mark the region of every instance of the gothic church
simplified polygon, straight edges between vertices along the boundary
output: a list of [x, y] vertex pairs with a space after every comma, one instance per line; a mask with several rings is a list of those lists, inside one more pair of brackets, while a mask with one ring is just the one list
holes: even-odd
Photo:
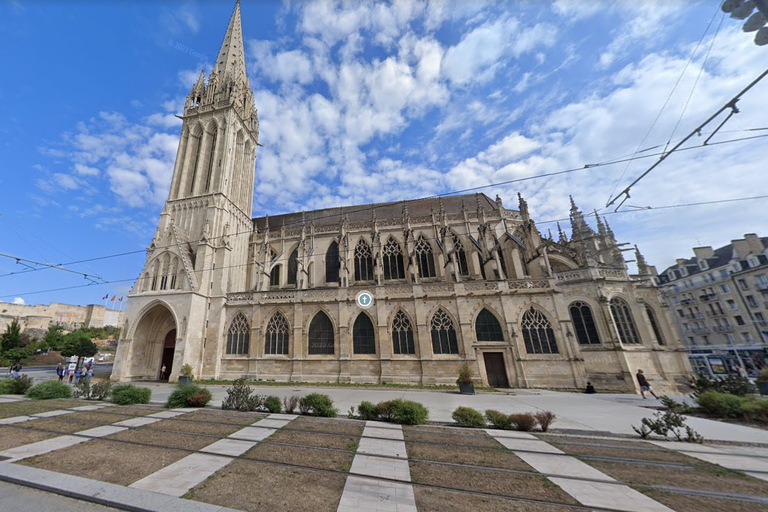
[[[454, 384], [459, 366], [467, 362], [484, 385], [499, 387], [535, 387], [582, 389], [589, 380], [601, 391], [634, 391], [633, 373], [641, 367], [659, 391], [674, 391], [689, 371], [687, 359], [652, 280], [653, 271], [637, 252], [639, 275], [631, 275], [609, 224], [597, 217], [597, 231], [590, 227], [572, 200], [570, 237], [560, 228], [558, 239], [540, 234], [521, 196], [516, 210], [482, 194], [335, 208], [252, 218], [255, 166], [259, 136], [258, 116], [246, 71], [239, 0], [231, 19], [214, 68], [207, 80], [203, 72], [187, 98], [179, 146], [169, 194], [147, 252], [145, 266], [130, 292], [113, 373], [116, 381], [155, 380], [164, 364], [175, 382], [183, 365], [190, 364], [197, 378], [370, 383]], [[356, 299], [363, 290], [372, 294], [373, 304], [361, 308]]]

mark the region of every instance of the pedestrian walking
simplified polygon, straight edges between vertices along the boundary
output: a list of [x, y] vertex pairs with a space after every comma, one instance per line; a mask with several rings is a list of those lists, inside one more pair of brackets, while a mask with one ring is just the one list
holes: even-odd
[[68, 373], [69, 374], [68, 381], [69, 384], [72, 384], [74, 377], [75, 371], [73, 370], [69, 370]]
[[78, 384], [82, 374], [82, 368], [78, 368], [75, 373], [75, 384]]
[[13, 366], [12, 377], [13, 378], [17, 378], [22, 368], [20, 364], [17, 363], [17, 364]]
[[160, 377], [160, 379], [161, 381], [166, 379], [166, 365], [163, 364], [161, 368]]
[[86, 382], [90, 383], [90, 381], [94, 373], [91, 367], [89, 367], [86, 372]]
[[63, 380], [64, 374], [64, 368], [61, 363], [59, 363], [56, 369], [56, 373], [60, 382]]
[[643, 399], [646, 399], [645, 392], [649, 392], [654, 398], [658, 399], [650, 385], [649, 381], [645, 377], [642, 369], [638, 369], [636, 376], [637, 381], [640, 386], [641, 390], [641, 395]]

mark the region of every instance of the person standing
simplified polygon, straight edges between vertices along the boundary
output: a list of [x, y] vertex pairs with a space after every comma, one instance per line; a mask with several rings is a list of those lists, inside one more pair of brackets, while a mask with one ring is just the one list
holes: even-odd
[[64, 369], [61, 363], [59, 363], [56, 369], [56, 374], [57, 372], [58, 379], [60, 382], [63, 381], [64, 373]]
[[640, 386], [641, 390], [641, 395], [643, 399], [646, 399], [645, 392], [649, 392], [654, 398], [658, 399], [649, 383], [644, 374], [642, 369], [638, 369], [636, 376], [637, 381]]
[[93, 373], [92, 367], [89, 366], [86, 373], [86, 382], [90, 383], [90, 381], [92, 377], [94, 372]]
[[163, 364], [161, 368], [160, 377], [160, 379], [161, 381], [166, 379], [166, 365]]

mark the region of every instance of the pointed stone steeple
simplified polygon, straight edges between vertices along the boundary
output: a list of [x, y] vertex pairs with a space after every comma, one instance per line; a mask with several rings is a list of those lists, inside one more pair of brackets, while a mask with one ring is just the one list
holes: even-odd
[[562, 244], [566, 244], [568, 243], [568, 239], [559, 222], [557, 222], [557, 225], [559, 237], [558, 243]]
[[530, 222], [530, 216], [527, 203], [520, 193], [518, 193], [519, 205], [519, 209], [523, 222]]
[[637, 245], [634, 245], [638, 272], [641, 275], [650, 275], [649, 268], [647, 262], [644, 257], [641, 253]]
[[574, 201], [572, 196], [569, 196], [571, 204], [570, 216], [572, 227], [572, 233], [571, 240], [583, 240], [595, 236], [595, 233], [592, 229], [586, 222], [581, 211], [579, 210]]
[[[243, 42], [240, 7], [240, 1], [237, 2], [230, 21], [213, 71], [220, 77], [228, 74], [235, 84], [242, 86], [248, 85], [248, 81], [246, 73], [244, 47]], [[251, 88], [247, 86], [246, 89]]]

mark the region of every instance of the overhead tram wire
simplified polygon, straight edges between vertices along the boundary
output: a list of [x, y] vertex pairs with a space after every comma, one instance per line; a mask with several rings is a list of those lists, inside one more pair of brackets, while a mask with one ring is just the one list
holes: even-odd
[[[528, 181], [617, 164], [656, 156], [664, 155], [664, 151], [636, 156], [636, 154], [651, 150], [661, 146], [657, 145], [636, 152], [635, 156], [623, 157], [593, 164], [586, 164], [581, 167], [510, 180], [456, 191], [452, 191], [428, 197], [397, 201], [385, 204], [405, 204], [461, 194], [493, 187], [508, 185], [517, 182]], [[768, 134], [763, 134], [714, 142], [678, 149], [678, 151], [687, 151], [706, 147], [746, 141], [768, 137]], [[58, 268], [64, 266], [145, 253], [146, 249], [137, 250], [102, 256], [55, 265]], [[41, 270], [46, 270], [46, 268], [38, 268], [0, 274], [0, 278], [15, 275], [20, 275]], [[376, 206], [367, 205], [356, 209], [348, 209], [345, 214], [376, 210]], [[252, 229], [214, 237], [209, 237], [208, 240], [216, 240], [225, 236], [232, 237], [244, 234], [252, 234]], [[767, 131], [768, 127], [755, 128], [729, 131], [724, 133], [732, 133], [758, 131]], [[300, 226], [301, 222], [297, 221], [285, 224], [286, 227]], [[315, 219], [334, 218], [339, 216], [335, 214], [316, 217]], [[157, 246], [157, 249], [165, 249], [172, 246]], [[335, 207], [335, 211], [345, 207]], [[202, 241], [198, 240], [189, 241], [193, 243]]]
[[[646, 212], [656, 210], [660, 210], [700, 206], [763, 199], [768, 199], [768, 195], [734, 198], [727, 199], [668, 205], [642, 207], [635, 210], [624, 210], [604, 213], [603, 216], [636, 212]], [[39, 294], [46, 293], [106, 285], [130, 282], [137, 282], [143, 279], [151, 279], [148, 277], [140, 276], [125, 279], [111, 280], [106, 280], [101, 283], [94, 283], [49, 289], [30, 292], [15, 293], [0, 295], [0, 298], [7, 297], [20, 297]], [[571, 220], [568, 218], [562, 218], [537, 222], [538, 225], [547, 224]], [[218, 267], [220, 269], [237, 268], [250, 265], [250, 262], [241, 264]], [[588, 213], [584, 216], [594, 216], [594, 213]], [[213, 267], [206, 269], [200, 271], [210, 270], [214, 270]], [[430, 240], [435, 240], [434, 236], [427, 239]]]
[[[633, 157], [639, 152], [639, 148], [643, 145], [655, 127], [670, 101], [682, 79], [684, 76], [687, 69], [691, 63], [717, 15], [720, 10], [719, 4], [715, 6], [715, 11], [694, 49], [691, 53], [688, 60], [683, 68], [674, 85], [651, 125], [646, 132], [643, 138], [638, 145], [638, 149], [633, 153]], [[631, 164], [632, 160], [628, 161], [621, 175], [617, 180], [611, 193], [610, 196], [613, 196], [621, 181], [624, 177]], [[670, 141], [677, 127], [677, 125], [670, 136]], [[722, 25], [722, 17], [721, 19], [720, 25]], [[670, 144], [668, 140], [667, 145]], [[718, 32], [720, 27], [718, 26]]]
[[606, 204], [606, 207], [613, 205], [620, 197], [625, 196], [615, 209], [617, 211], [630, 197], [629, 193], [630, 189], [664, 161], [668, 157], [676, 151], [686, 142], [695, 135], [700, 134], [702, 129], [728, 108], [732, 110], [725, 119], [717, 127], [701, 146], [713, 145], [708, 142], [733, 115], [739, 112], [736, 103], [740, 100], [742, 96], [763, 79], [768, 73], [768, 68], [760, 74], [760, 75], [713, 114], [704, 122], [698, 126], [671, 149], [662, 153], [658, 161], [652, 165], [623, 190]]

